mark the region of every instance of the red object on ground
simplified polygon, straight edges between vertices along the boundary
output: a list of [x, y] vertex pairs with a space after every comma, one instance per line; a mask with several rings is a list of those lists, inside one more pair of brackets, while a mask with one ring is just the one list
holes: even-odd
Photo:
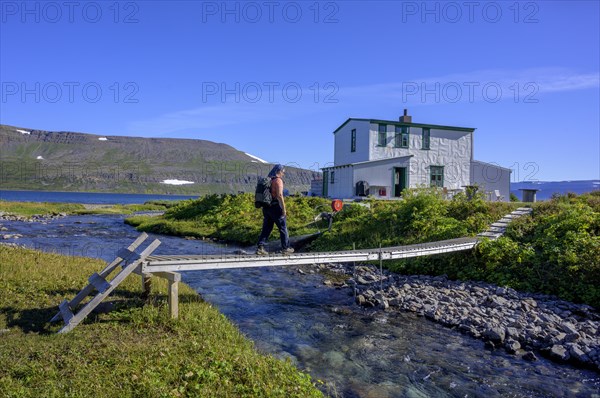
[[333, 200], [331, 204], [332, 210], [335, 212], [339, 212], [343, 207], [343, 202], [340, 200], [336, 200]]

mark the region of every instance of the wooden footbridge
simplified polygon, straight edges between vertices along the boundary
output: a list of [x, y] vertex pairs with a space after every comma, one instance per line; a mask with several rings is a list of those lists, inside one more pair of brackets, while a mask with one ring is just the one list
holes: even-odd
[[[149, 236], [143, 232], [129, 247], [121, 249], [117, 254], [117, 258], [102, 271], [91, 276], [88, 285], [70, 301], [65, 300], [59, 306], [59, 311], [51, 321], [57, 321], [62, 317], [65, 324], [59, 333], [68, 332], [76, 326], [130, 274], [135, 273], [141, 276], [144, 293], [149, 294], [152, 276], [169, 280], [168, 298], [171, 317], [178, 318], [178, 284], [181, 280], [180, 271], [193, 271], [215, 269], [280, 266], [393, 260], [470, 250], [482, 239], [496, 239], [503, 234], [508, 224], [514, 219], [531, 213], [532, 208], [519, 208], [491, 225], [488, 230], [475, 237], [462, 238], [412, 245], [329, 252], [295, 253], [288, 255], [274, 253], [264, 256], [249, 254], [199, 255], [151, 255], [161, 243], [156, 239], [139, 254], [135, 252]], [[91, 294], [96, 295], [79, 309], [78, 308], [84, 299]], [[107, 279], [119, 266], [121, 269], [111, 281]]]

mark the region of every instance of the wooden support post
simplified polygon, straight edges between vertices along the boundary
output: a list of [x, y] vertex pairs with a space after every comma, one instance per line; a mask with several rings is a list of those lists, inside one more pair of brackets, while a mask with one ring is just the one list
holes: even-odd
[[173, 272], [157, 272], [155, 273], [147, 274], [148, 278], [153, 276], [169, 280], [168, 281], [168, 290], [167, 294], [170, 317], [177, 320], [179, 311], [178, 300], [178, 284], [181, 280], [181, 274]]
[[151, 288], [152, 282], [151, 275], [147, 274], [143, 274], [141, 275], [142, 287], [142, 296], [144, 299], [149, 297], [151, 292]]
[[177, 319], [179, 310], [178, 305], [178, 281], [174, 280], [169, 282], [168, 289], [168, 301], [170, 316], [173, 319]]

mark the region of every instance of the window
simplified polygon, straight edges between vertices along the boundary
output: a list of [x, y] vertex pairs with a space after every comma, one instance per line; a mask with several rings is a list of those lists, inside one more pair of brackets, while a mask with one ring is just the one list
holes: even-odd
[[351, 152], [355, 152], [356, 150], [356, 129], [353, 129], [351, 132]]
[[423, 128], [422, 137], [422, 149], [430, 149], [430, 129], [428, 128]]
[[407, 126], [396, 126], [395, 129], [394, 146], [397, 148], [408, 148], [409, 144], [409, 127]]
[[387, 142], [387, 125], [383, 124], [379, 124], [378, 137], [378, 146], [386, 146]]
[[443, 187], [444, 185], [444, 180], [443, 176], [444, 172], [444, 167], [442, 166], [430, 166], [430, 185], [433, 187]]
[[332, 171], [330, 173], [330, 183], [333, 184], [334, 184], [335, 180], [335, 173], [336, 172]]

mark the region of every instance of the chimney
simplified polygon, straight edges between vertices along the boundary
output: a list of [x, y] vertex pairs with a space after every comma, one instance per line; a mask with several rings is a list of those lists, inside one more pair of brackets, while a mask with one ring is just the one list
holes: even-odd
[[407, 123], [411, 123], [412, 121], [412, 117], [407, 114], [407, 109], [404, 109], [404, 115], [399, 118], [399, 121], [402, 122]]

